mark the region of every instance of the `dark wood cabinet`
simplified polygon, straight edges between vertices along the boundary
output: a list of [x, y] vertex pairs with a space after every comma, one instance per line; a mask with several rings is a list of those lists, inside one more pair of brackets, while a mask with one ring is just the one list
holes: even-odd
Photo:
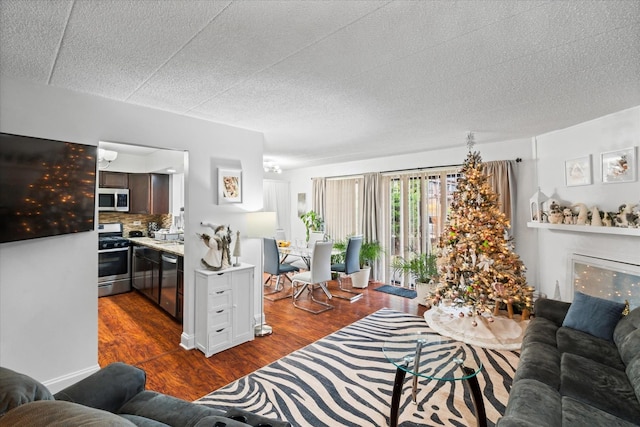
[[145, 174], [129, 174], [129, 189], [130, 191], [129, 212], [136, 214], [165, 214], [169, 213], [169, 175], [163, 174]]
[[99, 187], [104, 188], [129, 188], [129, 174], [127, 173], [115, 172], [99, 171]]
[[132, 287], [140, 292], [178, 321], [182, 322], [184, 300], [183, 296], [184, 282], [184, 261], [183, 256], [162, 251], [146, 246], [134, 245], [132, 252]]

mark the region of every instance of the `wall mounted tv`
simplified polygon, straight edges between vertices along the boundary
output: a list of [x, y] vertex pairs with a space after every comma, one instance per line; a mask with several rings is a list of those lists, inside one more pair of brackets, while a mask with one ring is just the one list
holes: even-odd
[[94, 230], [95, 210], [96, 168], [97, 146], [0, 133], [0, 243], [89, 231]]

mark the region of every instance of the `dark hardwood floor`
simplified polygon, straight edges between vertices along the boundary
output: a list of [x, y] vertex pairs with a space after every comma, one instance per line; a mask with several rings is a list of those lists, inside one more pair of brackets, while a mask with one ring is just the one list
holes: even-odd
[[[269, 325], [273, 327], [273, 334], [232, 348], [207, 358], [198, 350], [186, 350], [179, 346], [182, 326], [143, 296], [135, 292], [99, 298], [99, 339], [98, 350], [100, 367], [115, 361], [121, 361], [143, 368], [147, 374], [147, 388], [191, 401], [199, 398], [335, 331], [384, 307], [422, 316], [425, 308], [413, 300], [375, 291], [376, 284], [371, 284], [363, 290], [364, 296], [356, 302], [335, 298], [330, 301], [335, 309], [315, 315], [293, 307], [290, 298], [275, 302], [265, 300], [265, 313]], [[337, 282], [331, 282], [329, 288], [337, 293]], [[322, 299], [321, 291], [317, 290], [317, 298]]]

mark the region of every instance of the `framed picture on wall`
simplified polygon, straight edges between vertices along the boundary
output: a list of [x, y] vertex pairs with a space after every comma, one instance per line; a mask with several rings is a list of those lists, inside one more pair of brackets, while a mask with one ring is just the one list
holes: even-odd
[[602, 183], [616, 183], [631, 182], [637, 180], [636, 147], [631, 147], [629, 148], [601, 153], [602, 173]]
[[565, 180], [566, 186], [575, 186], [588, 185], [592, 184], [591, 161], [591, 155], [587, 155], [582, 157], [565, 161]]
[[218, 204], [233, 203], [242, 203], [242, 170], [238, 169], [230, 169], [218, 168]]

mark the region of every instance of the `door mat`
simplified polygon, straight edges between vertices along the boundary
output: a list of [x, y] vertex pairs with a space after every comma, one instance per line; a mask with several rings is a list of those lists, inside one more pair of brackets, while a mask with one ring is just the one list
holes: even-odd
[[415, 290], [408, 289], [406, 288], [388, 285], [384, 285], [373, 289], [374, 290], [403, 297], [406, 298], [413, 299], [417, 297], [417, 294]]

